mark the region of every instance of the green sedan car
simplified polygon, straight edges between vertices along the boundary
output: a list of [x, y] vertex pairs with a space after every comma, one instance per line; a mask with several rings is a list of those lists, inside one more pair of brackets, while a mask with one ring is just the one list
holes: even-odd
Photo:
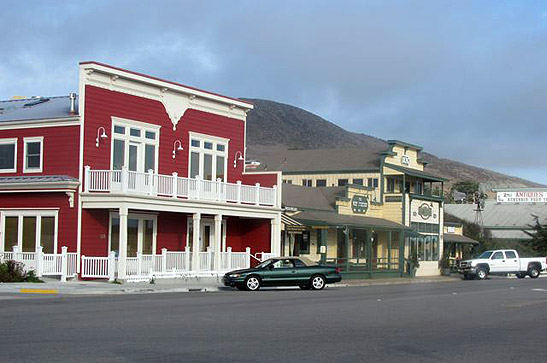
[[307, 290], [311, 289], [316, 290], [320, 290], [324, 288], [327, 283], [333, 283], [341, 281], [340, 269], [333, 266], [320, 265], [304, 258], [296, 257], [279, 257], [269, 259], [265, 261], [253, 268], [233, 271], [226, 273], [223, 278], [224, 285], [234, 287], [240, 290], [256, 291], [263, 286], [298, 286], [302, 289]]

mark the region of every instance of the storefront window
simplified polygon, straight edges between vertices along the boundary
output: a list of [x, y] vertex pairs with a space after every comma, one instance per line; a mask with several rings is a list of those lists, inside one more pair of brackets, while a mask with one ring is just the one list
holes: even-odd
[[6, 217], [5, 219], [4, 242], [5, 240], [4, 247], [4, 251], [12, 251], [13, 247], [14, 246], [18, 245], [18, 217]]

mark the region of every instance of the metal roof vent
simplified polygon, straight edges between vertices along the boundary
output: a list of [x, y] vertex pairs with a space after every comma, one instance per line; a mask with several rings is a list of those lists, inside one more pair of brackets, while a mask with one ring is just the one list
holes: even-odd
[[69, 94], [70, 102], [70, 114], [72, 115], [76, 114], [75, 107], [76, 93], [71, 93]]

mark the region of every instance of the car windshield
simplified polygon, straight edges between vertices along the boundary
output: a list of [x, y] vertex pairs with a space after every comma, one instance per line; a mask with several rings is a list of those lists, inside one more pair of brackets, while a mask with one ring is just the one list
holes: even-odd
[[257, 265], [256, 268], [263, 268], [267, 266], [272, 263], [273, 259], [269, 259]]
[[482, 259], [486, 259], [490, 258], [491, 254], [492, 256], [493, 251], [486, 251], [484, 252], [477, 258]]

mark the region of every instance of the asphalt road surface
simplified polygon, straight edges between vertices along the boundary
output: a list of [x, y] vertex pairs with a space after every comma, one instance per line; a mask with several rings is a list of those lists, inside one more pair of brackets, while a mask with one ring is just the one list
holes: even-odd
[[151, 294], [83, 297], [79, 296], [0, 296], [0, 362], [298, 362], [547, 362], [547, 277], [534, 280], [527, 278], [523, 280], [509, 279], [363, 287], [331, 287], [323, 291], [277, 290], [246, 292]]

